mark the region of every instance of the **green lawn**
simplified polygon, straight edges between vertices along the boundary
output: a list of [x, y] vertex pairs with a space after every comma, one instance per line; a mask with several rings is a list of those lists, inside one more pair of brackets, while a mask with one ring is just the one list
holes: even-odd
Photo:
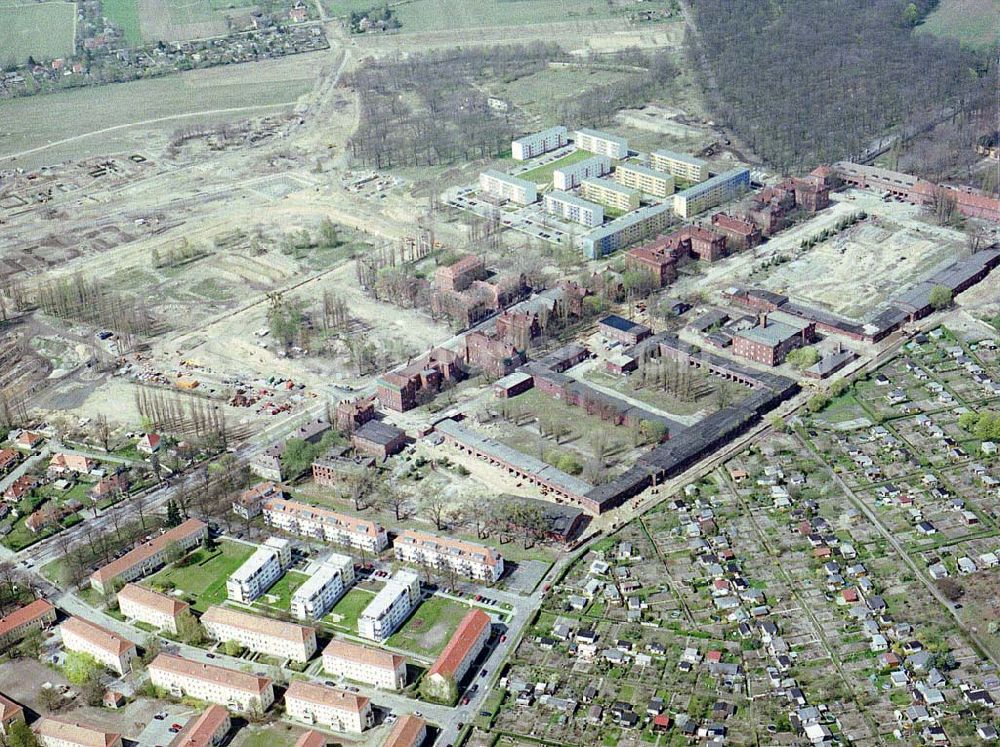
[[309, 578], [306, 574], [296, 571], [288, 571], [261, 597], [253, 605], [258, 607], [275, 609], [285, 612], [289, 612], [291, 598], [295, 591]]
[[40, 62], [70, 55], [74, 50], [75, 5], [67, 2], [47, 2], [12, 6], [0, 5], [0, 65], [25, 64], [30, 55]]
[[470, 606], [440, 597], [432, 597], [420, 605], [417, 610], [404, 624], [400, 630], [388, 639], [387, 645], [430, 657], [436, 657], [448, 642]]
[[142, 40], [138, 0], [102, 0], [101, 8], [105, 16], [111, 20], [115, 25], [121, 28], [128, 43], [133, 46], [138, 46], [142, 44]]
[[523, 179], [541, 184], [547, 184], [552, 183], [553, 173], [556, 169], [570, 165], [591, 157], [595, 154], [582, 150], [576, 150], [568, 155], [546, 165], [538, 167], [518, 175], [517, 178]]
[[235, 542], [221, 541], [217, 550], [210, 552], [200, 548], [191, 554], [192, 562], [184, 567], [171, 566], [150, 577], [146, 584], [152, 587], [174, 588], [182, 590], [196, 611], [203, 612], [210, 606], [223, 602], [226, 598], [226, 582], [229, 576], [247, 560], [254, 551], [255, 547]]
[[342, 597], [327, 616], [322, 621], [334, 628], [355, 634], [357, 633], [357, 620], [364, 609], [374, 597], [374, 593], [364, 589], [355, 587]]
[[1000, 39], [1000, 28], [996, 19], [1000, 16], [1000, 0], [940, 0], [938, 6], [918, 28], [918, 33], [930, 33], [937, 36], [957, 39], [962, 43], [971, 47], [985, 49], [996, 45]]

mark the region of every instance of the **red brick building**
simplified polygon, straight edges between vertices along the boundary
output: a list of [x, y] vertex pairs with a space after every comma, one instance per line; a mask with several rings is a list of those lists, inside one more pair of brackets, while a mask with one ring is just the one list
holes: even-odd
[[636, 247], [627, 251], [625, 255], [625, 265], [628, 270], [635, 271], [645, 271], [650, 275], [655, 285], [662, 288], [675, 280], [677, 276], [676, 264], [677, 260], [671, 244], [664, 239], [660, 238], [648, 244]]
[[376, 420], [372, 420], [363, 425], [355, 431], [351, 438], [352, 445], [358, 453], [384, 460], [390, 456], [401, 451], [406, 444], [406, 436], [404, 431], [390, 424]]
[[512, 344], [499, 337], [493, 337], [477, 330], [466, 335], [464, 339], [465, 347], [465, 364], [477, 368], [495, 377], [503, 377], [510, 373], [519, 366], [525, 363], [524, 355]]
[[463, 291], [475, 280], [481, 280], [487, 275], [483, 259], [473, 255], [467, 255], [450, 265], [437, 268], [434, 275], [434, 285], [437, 290], [444, 291]]
[[436, 348], [404, 368], [384, 375], [377, 380], [377, 397], [384, 407], [401, 413], [417, 406], [423, 400], [432, 398], [446, 382], [457, 380], [461, 376], [460, 356], [452, 351], [442, 348]]
[[780, 311], [769, 313], [761, 313], [758, 323], [755, 327], [735, 334], [733, 342], [733, 351], [737, 355], [768, 366], [780, 365], [788, 351], [807, 344], [812, 341], [815, 335], [815, 323]]
[[712, 229], [726, 237], [728, 247], [738, 250], [752, 249], [761, 243], [762, 239], [761, 229], [754, 222], [723, 213], [717, 213], [711, 217]]
[[542, 331], [539, 317], [537, 312], [515, 312], [505, 311], [496, 319], [496, 333], [497, 337], [508, 342], [522, 350], [527, 347], [531, 340], [541, 335]]
[[337, 404], [335, 414], [336, 428], [342, 432], [353, 433], [357, 428], [375, 418], [375, 397], [371, 396], [352, 400], [346, 399], [341, 401]]

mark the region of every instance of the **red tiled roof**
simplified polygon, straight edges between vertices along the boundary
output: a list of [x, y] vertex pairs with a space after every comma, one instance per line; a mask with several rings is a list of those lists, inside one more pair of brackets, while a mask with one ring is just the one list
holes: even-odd
[[206, 664], [186, 659], [182, 657], [161, 653], [149, 665], [150, 670], [155, 669], [209, 682], [222, 686], [258, 695], [264, 692], [271, 684], [271, 679], [264, 677], [260, 677], [219, 666]]
[[0, 637], [4, 636], [14, 629], [26, 623], [35, 620], [55, 609], [53, 605], [44, 599], [37, 599], [29, 604], [16, 610], [6, 617], [0, 619]]
[[119, 635], [101, 626], [79, 617], [70, 617], [61, 626], [62, 631], [72, 633], [86, 640], [93, 645], [119, 656], [131, 649], [135, 649], [135, 644], [125, 639]]
[[426, 733], [426, 722], [421, 718], [411, 714], [407, 714], [400, 717], [384, 743], [382, 747], [416, 747], [421, 736]]
[[0, 723], [6, 723], [16, 716], [20, 713], [23, 714], [23, 707], [11, 700], [0, 694]]
[[325, 735], [316, 731], [310, 730], [302, 735], [295, 743], [295, 747], [327, 747], [328, 742]]
[[100, 568], [92, 574], [91, 578], [102, 582], [115, 578], [158, 552], [173, 542], [183, 539], [203, 530], [206, 525], [197, 519], [189, 519], [180, 525], [171, 529], [150, 541], [135, 548], [120, 558]]
[[285, 696], [286, 700], [291, 699], [303, 700], [308, 702], [354, 713], [362, 713], [369, 704], [369, 698], [335, 688], [295, 679], [289, 687]]
[[170, 742], [169, 747], [212, 747], [215, 736], [229, 720], [229, 713], [225, 708], [217, 704], [212, 704], [196, 719], [192, 719], [178, 735]]
[[343, 640], [333, 639], [323, 652], [323, 656], [331, 656], [394, 672], [400, 664], [404, 661], [404, 657], [380, 649], [376, 649], [352, 643]]
[[471, 653], [473, 644], [478, 638], [483, 629], [489, 627], [491, 623], [490, 617], [480, 609], [474, 609], [466, 614], [448, 643], [427, 673], [428, 676], [438, 674], [448, 677], [452, 677], [459, 667]]

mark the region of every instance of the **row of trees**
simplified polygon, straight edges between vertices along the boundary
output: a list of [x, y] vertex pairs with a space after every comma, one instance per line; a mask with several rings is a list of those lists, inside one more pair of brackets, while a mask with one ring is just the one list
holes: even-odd
[[156, 330], [154, 319], [143, 298], [124, 295], [111, 290], [104, 282], [77, 274], [69, 278], [62, 278], [48, 281], [37, 287], [34, 294], [35, 304], [44, 312], [67, 320], [87, 322], [113, 330], [117, 336], [116, 340], [119, 352], [123, 354], [134, 347], [137, 337], [147, 337], [153, 335]]
[[226, 417], [220, 406], [205, 398], [194, 396], [183, 397], [173, 392], [167, 392], [143, 386], [135, 386], [134, 391], [134, 402], [147, 430], [164, 430], [174, 433], [189, 434], [203, 441], [206, 445], [223, 450], [228, 442], [228, 434]]

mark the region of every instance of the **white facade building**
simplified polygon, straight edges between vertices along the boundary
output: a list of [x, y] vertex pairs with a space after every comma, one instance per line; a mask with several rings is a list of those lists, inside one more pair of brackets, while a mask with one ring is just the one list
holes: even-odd
[[503, 575], [504, 565], [502, 556], [494, 549], [473, 543], [439, 536], [414, 530], [404, 530], [397, 538], [394, 544], [396, 558], [402, 561], [430, 567], [436, 569], [449, 569], [460, 575], [494, 584]]
[[294, 617], [301, 620], [317, 620], [325, 615], [333, 607], [354, 581], [354, 562], [352, 558], [341, 554], [331, 554], [314, 571], [307, 581], [294, 592], [291, 601], [291, 612]]
[[281, 499], [270, 499], [263, 504], [263, 512], [266, 524], [289, 533], [348, 546], [355, 549], [373, 553], [379, 553], [388, 546], [388, 539], [385, 529], [377, 523], [357, 518], [300, 502]]
[[177, 618], [189, 608], [189, 604], [135, 584], [129, 583], [124, 586], [117, 596], [120, 613], [127, 619], [146, 623], [160, 629], [177, 634]]
[[596, 155], [580, 161], [553, 170], [553, 185], [556, 190], [566, 191], [578, 187], [584, 179], [601, 177], [611, 172], [611, 160], [605, 155]]
[[558, 215], [565, 219], [590, 227], [601, 225], [603, 221], [604, 215], [602, 206], [579, 198], [567, 192], [557, 190], [545, 194], [543, 198], [543, 204], [545, 212]]
[[286, 539], [270, 538], [255, 551], [229, 578], [226, 585], [228, 598], [233, 601], [245, 604], [252, 603], [278, 581], [291, 564], [291, 543]]
[[512, 141], [511, 146], [513, 159], [521, 161], [530, 159], [545, 153], [567, 145], [567, 129], [563, 126], [556, 126], [534, 133], [530, 134]]
[[353, 693], [301, 680], [295, 680], [289, 687], [285, 696], [286, 714], [292, 718], [308, 724], [320, 724], [340, 731], [360, 734], [373, 725], [373, 715], [369, 699]]
[[491, 169], [481, 172], [479, 180], [480, 190], [492, 196], [506, 199], [519, 204], [525, 205], [533, 203], [537, 200], [537, 185], [532, 182], [514, 177], [499, 171]]
[[342, 640], [334, 639], [323, 652], [323, 670], [329, 674], [368, 684], [388, 690], [399, 690], [406, 686], [406, 665], [405, 658], [397, 654], [352, 643]]
[[135, 644], [113, 632], [82, 618], [70, 617], [60, 627], [63, 645], [66, 650], [88, 655], [104, 666], [123, 676], [132, 670], [132, 661], [138, 656]]
[[212, 606], [201, 616], [201, 622], [209, 636], [221, 642], [234, 641], [249, 650], [280, 658], [303, 662], [307, 661], [317, 649], [315, 628], [281, 621], [219, 606]]
[[401, 570], [396, 572], [364, 610], [358, 619], [358, 632], [361, 637], [380, 642], [388, 638], [406, 618], [420, 599], [420, 585], [419, 576], [411, 571]]
[[585, 128], [575, 131], [575, 143], [578, 148], [600, 155], [619, 160], [628, 157], [628, 143], [626, 139], [603, 132]]
[[151, 682], [154, 686], [168, 691], [175, 697], [187, 696], [227, 707], [231, 711], [253, 712], [264, 713], [274, 701], [273, 683], [270, 679], [218, 666], [200, 663], [169, 654], [160, 654], [148, 667]]

